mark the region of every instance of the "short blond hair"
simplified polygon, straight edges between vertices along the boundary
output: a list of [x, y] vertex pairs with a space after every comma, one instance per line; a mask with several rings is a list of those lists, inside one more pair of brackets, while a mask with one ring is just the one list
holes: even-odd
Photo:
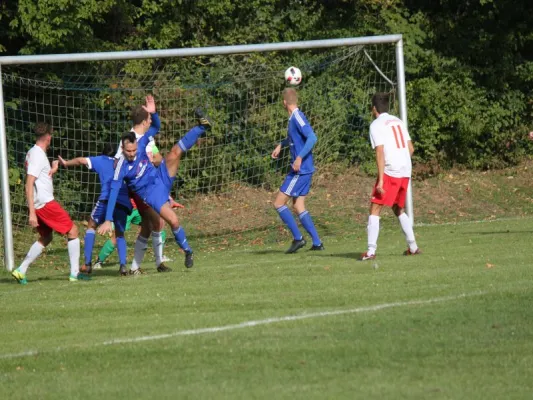
[[293, 88], [285, 88], [282, 93], [283, 99], [286, 103], [288, 105], [297, 105], [298, 99], [298, 95], [295, 89]]

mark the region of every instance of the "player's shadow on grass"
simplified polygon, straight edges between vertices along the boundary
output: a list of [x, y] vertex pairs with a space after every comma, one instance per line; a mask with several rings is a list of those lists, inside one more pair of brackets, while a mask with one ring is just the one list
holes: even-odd
[[504, 231], [488, 231], [468, 232], [461, 232], [462, 235], [487, 235], [506, 234], [529, 234], [533, 233], [533, 231], [529, 230], [525, 231], [516, 231], [506, 230]]
[[361, 252], [337, 253], [335, 253], [329, 252], [327, 250], [323, 251], [309, 251], [305, 253], [308, 255], [322, 257], [330, 257], [345, 258], [350, 259], [357, 260], [361, 258]]
[[286, 250], [282, 249], [278, 250], [272, 249], [269, 249], [265, 250], [257, 250], [251, 251], [252, 254], [261, 255], [277, 254], [281, 254], [285, 253]]

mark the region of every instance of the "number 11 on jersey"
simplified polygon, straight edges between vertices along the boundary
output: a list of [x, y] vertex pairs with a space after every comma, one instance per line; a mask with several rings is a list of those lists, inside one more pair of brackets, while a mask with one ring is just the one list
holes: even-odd
[[[402, 131], [400, 125], [396, 125], [398, 126], [392, 126], [392, 128], [396, 143], [398, 149], [406, 147]], [[400, 140], [399, 142], [398, 137], [398, 135]], [[401, 140], [401, 144], [400, 142]]]

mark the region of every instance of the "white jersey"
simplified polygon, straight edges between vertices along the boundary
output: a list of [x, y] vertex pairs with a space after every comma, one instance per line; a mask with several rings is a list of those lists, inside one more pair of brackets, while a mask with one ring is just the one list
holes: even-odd
[[[153, 148], [155, 145], [155, 141], [154, 137], [150, 137], [149, 142], [146, 147], [146, 152], [151, 161], [153, 154]], [[114, 158], [118, 159], [122, 156], [123, 150], [123, 148], [122, 141], [120, 141], [118, 150]], [[136, 138], [137, 142], [138, 140], [145, 135], [142, 135], [137, 133], [132, 129], [131, 128], [131, 132], [135, 133]]]
[[384, 173], [392, 177], [398, 178], [407, 177], [411, 178], [411, 172], [412, 166], [408, 143], [411, 139], [409, 134], [403, 121], [396, 117], [387, 113], [382, 113], [375, 119], [370, 126], [370, 137], [372, 148], [382, 145], [384, 146], [385, 167]]
[[34, 145], [27, 153], [25, 161], [25, 165], [27, 174], [36, 177], [34, 184], [34, 205], [35, 209], [39, 209], [45, 206], [50, 201], [54, 200], [52, 179], [49, 175], [51, 168], [50, 163], [45, 152], [41, 147]]

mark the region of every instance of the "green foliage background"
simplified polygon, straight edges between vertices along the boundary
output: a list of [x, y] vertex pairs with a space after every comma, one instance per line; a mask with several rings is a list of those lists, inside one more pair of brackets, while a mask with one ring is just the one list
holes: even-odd
[[[400, 33], [404, 35], [408, 106], [410, 130], [417, 147], [416, 161], [421, 164], [429, 164], [443, 168], [458, 165], [474, 168], [493, 168], [515, 163], [528, 152], [530, 144], [524, 136], [533, 126], [533, 58], [533, 2], [526, 0], [474, 0], [469, 2], [449, 0], [331, 0], [326, 2], [305, 0], [282, 1], [266, 0], [132, 0], [21, 0], [0, 2], [0, 50], [5, 55], [175, 48], [318, 39]], [[362, 143], [350, 143], [347, 159], [362, 164], [368, 157], [368, 151]], [[173, 66], [185, 80], [195, 76], [195, 65], [175, 59]], [[144, 62], [129, 62], [125, 68], [130, 74], [158, 66]], [[257, 55], [254, 62], [281, 61], [283, 56], [274, 54], [270, 60], [260, 60], [264, 55]], [[330, 146], [346, 146], [346, 137], [340, 136], [340, 142]], [[231, 65], [228, 61], [226, 70], [243, 68], [238, 64]], [[99, 69], [109, 68], [100, 64]]]

